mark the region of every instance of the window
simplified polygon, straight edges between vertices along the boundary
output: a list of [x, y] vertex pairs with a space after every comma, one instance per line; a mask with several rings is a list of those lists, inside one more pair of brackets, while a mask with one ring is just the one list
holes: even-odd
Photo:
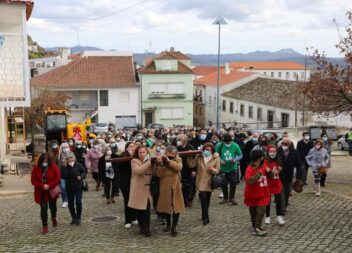
[[161, 65], [162, 70], [171, 70], [171, 62], [169, 61], [164, 61], [166, 60], [162, 61], [162, 67]]
[[252, 119], [253, 117], [253, 106], [249, 106], [248, 109], [248, 118]]
[[257, 119], [258, 121], [262, 121], [262, 108], [257, 108]]
[[281, 78], [282, 77], [282, 73], [280, 72], [278, 72], [278, 77]]
[[209, 96], [209, 104], [213, 103], [212, 102], [212, 96]]
[[301, 72], [301, 80], [304, 80], [305, 78], [305, 72]]
[[160, 118], [163, 119], [183, 119], [184, 117], [184, 108], [161, 108], [160, 111]]
[[274, 72], [271, 72], [271, 77], [274, 77]]
[[283, 113], [281, 115], [281, 127], [289, 127], [289, 114]]
[[[182, 84], [167, 84], [167, 93], [176, 94], [183, 94], [184, 92], [184, 85]], [[198, 94], [201, 95], [201, 92]]]
[[129, 92], [120, 92], [119, 99], [120, 97], [120, 102], [128, 102], [130, 101], [130, 97]]
[[290, 72], [286, 72], [286, 79], [290, 79]]
[[294, 78], [295, 80], [299, 77], [298, 76], [297, 72], [294, 72]]
[[79, 93], [80, 101], [89, 101], [90, 99], [90, 93], [87, 91], [80, 91]]
[[108, 99], [108, 90], [100, 90], [99, 92], [100, 102], [100, 106], [106, 106], [110, 105], [107, 103], [109, 102]]
[[266, 76], [267, 74], [267, 72], [263, 72], [263, 75]]
[[166, 86], [163, 84], [150, 84], [150, 93], [157, 94], [161, 94], [166, 92]]
[[233, 108], [234, 106], [233, 102], [230, 102], [230, 110], [229, 108], [230, 113], [233, 113], [234, 112]]
[[[202, 90], [199, 90], [199, 101], [202, 102], [203, 102], [202, 99], [203, 101], [202, 96]], [[183, 94], [183, 89], [182, 92]]]
[[223, 100], [222, 103], [222, 109], [225, 113], [226, 109], [226, 100]]
[[245, 112], [245, 108], [243, 104], [241, 104], [240, 107], [240, 116], [243, 117], [244, 117], [244, 112], [245, 114], [244, 110]]
[[[183, 94], [184, 92], [184, 84], [182, 83], [165, 83], [167, 84], [161, 83], [150, 83], [150, 93], [155, 94], [167, 94], [165, 93], [173, 94]], [[196, 91], [196, 95], [198, 95], [197, 89]]]

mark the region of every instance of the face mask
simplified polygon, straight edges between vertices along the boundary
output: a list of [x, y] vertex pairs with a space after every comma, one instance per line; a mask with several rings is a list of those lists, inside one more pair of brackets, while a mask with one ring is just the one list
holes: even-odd
[[310, 138], [309, 136], [304, 136], [304, 140], [308, 141]]
[[258, 138], [252, 138], [253, 142], [256, 143], [258, 142]]
[[144, 161], [147, 161], [149, 159], [149, 155], [148, 153], [144, 159]]
[[161, 149], [158, 145], [158, 147], [156, 147], [156, 151], [159, 152], [161, 151]]
[[112, 136], [113, 135], [108, 135], [108, 138], [111, 138]]
[[73, 144], [73, 142], [71, 141], [68, 143], [71, 147]]
[[121, 139], [120, 138], [116, 138], [116, 141], [119, 142], [120, 142]]
[[63, 151], [65, 154], [69, 153], [70, 151], [70, 149], [68, 148], [64, 148]]
[[215, 144], [219, 141], [212, 141], [213, 144]]
[[231, 142], [230, 144], [225, 144], [225, 146], [229, 148], [231, 146]]
[[93, 148], [95, 149], [99, 149], [99, 145], [94, 145]]
[[74, 166], [74, 162], [70, 162], [67, 164], [71, 167], [73, 167]]
[[169, 135], [167, 135], [168, 140], [171, 136]]
[[199, 137], [201, 141], [202, 139], [202, 141], [206, 140], [206, 134], [201, 134]]
[[116, 143], [111, 143], [110, 146], [112, 148], [116, 147]]
[[83, 149], [86, 149], [86, 146], [82, 146]]
[[172, 156], [167, 156], [169, 160], [171, 160], [175, 158]]
[[269, 156], [271, 159], [275, 159], [276, 157], [276, 153], [274, 154], [275, 153], [270, 153]]
[[286, 151], [288, 150], [288, 146], [282, 146], [282, 148], [285, 152]]
[[323, 137], [322, 139], [324, 142], [328, 141], [328, 138], [327, 137]]
[[319, 145], [315, 145], [316, 150], [317, 149], [320, 149], [322, 147]]
[[204, 149], [203, 154], [205, 157], [210, 157], [211, 156], [211, 152], [207, 150], [205, 150]]
[[109, 151], [108, 149], [107, 154], [109, 157], [112, 153], [112, 151], [110, 150]]
[[47, 162], [43, 162], [42, 165], [43, 169], [44, 168], [48, 167], [48, 163]]
[[77, 145], [78, 150], [79, 149], [82, 148], [82, 145]]
[[176, 143], [178, 147], [181, 147], [182, 146], [182, 142], [181, 141], [177, 141], [177, 143]]
[[142, 138], [142, 136], [141, 135], [137, 135], [136, 138], [137, 140], [141, 140]]
[[52, 149], [56, 149], [57, 147], [57, 145], [55, 143], [53, 146], [52, 144]]

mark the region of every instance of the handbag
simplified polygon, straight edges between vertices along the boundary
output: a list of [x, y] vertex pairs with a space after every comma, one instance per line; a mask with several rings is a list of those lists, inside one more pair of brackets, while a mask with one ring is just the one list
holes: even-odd
[[322, 166], [321, 165], [318, 169], [318, 174], [320, 175], [328, 173], [327, 172], [327, 168]]
[[214, 189], [221, 188], [225, 186], [227, 182], [226, 174], [222, 172], [217, 175], [213, 176], [211, 182], [211, 188]]
[[81, 186], [82, 190], [86, 192], [87, 190], [88, 192], [88, 184], [85, 178], [82, 178], [81, 181]]
[[57, 184], [54, 188], [49, 190], [50, 194], [53, 199], [57, 199], [60, 195], [61, 194], [61, 190], [59, 186]]

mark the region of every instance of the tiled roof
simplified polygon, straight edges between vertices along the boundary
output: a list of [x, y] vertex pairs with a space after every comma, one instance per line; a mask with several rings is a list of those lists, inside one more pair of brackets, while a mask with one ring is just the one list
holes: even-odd
[[303, 70], [305, 69], [304, 65], [294, 62], [231, 62], [230, 65], [231, 67], [236, 68], [254, 69], [257, 70]]
[[191, 60], [191, 58], [184, 54], [179, 51], [163, 51], [154, 57], [154, 59], [158, 60], [169, 59], [186, 60]]
[[228, 92], [222, 94], [222, 96], [239, 99], [270, 106], [294, 110], [297, 108], [297, 110], [303, 109], [300, 106], [303, 99], [302, 95], [298, 93], [298, 86], [297, 82], [293, 81], [279, 80], [275, 79], [263, 78], [257, 78], [235, 89]]
[[70, 88], [107, 88], [124, 87], [134, 85], [136, 85], [136, 80], [134, 66], [132, 56], [86, 56], [84, 57], [80, 57], [66, 65], [57, 68], [44, 74], [35, 77], [31, 79], [31, 85], [39, 87]]
[[[217, 71], [217, 66], [203, 66], [199, 65], [201, 66], [196, 66], [192, 69], [194, 74], [195, 75], [200, 76], [204, 76], [208, 75]], [[221, 69], [223, 68], [222, 66]]]
[[[250, 76], [256, 74], [251, 72], [246, 72], [234, 70], [233, 69], [227, 74], [225, 73], [225, 69], [221, 69], [220, 72], [220, 86], [222, 86], [239, 80]], [[218, 75], [217, 71], [210, 74], [194, 80], [194, 84], [197, 84], [211, 86], [217, 85], [217, 81]]]
[[138, 70], [139, 73], [144, 74], [193, 74], [193, 73], [192, 69], [191, 69], [182, 63], [183, 62], [178, 61], [178, 67], [177, 71], [171, 70], [156, 70], [155, 63], [156, 62], [152, 61], [147, 65], [142, 67]]
[[32, 13], [34, 2], [34, 0], [0, 0], [0, 2], [5, 2], [10, 4], [11, 3], [22, 3], [26, 4], [26, 19], [28, 20], [30, 17]]

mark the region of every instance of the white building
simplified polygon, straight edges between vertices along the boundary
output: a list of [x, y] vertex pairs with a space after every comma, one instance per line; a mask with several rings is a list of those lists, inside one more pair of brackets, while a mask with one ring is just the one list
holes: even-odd
[[0, 161], [6, 154], [7, 135], [6, 114], [5, 107], [23, 107], [30, 106], [29, 70], [28, 65], [28, 55], [27, 32], [26, 21], [30, 18], [33, 7], [33, 1], [28, 0], [24, 1], [0, 0]]
[[302, 112], [303, 96], [299, 92], [297, 83], [293, 81], [279, 80], [267, 78], [256, 78], [248, 82], [244, 82], [241, 86], [226, 92], [222, 93], [222, 109], [221, 120], [227, 122], [235, 122], [241, 126], [251, 129], [273, 128], [282, 127], [297, 127], [302, 126]]
[[246, 71], [258, 73], [265, 77], [279, 79], [283, 80], [300, 81], [309, 81], [310, 77], [310, 70], [303, 65], [295, 62], [231, 62], [230, 65], [231, 67], [240, 71]]
[[31, 79], [32, 89], [40, 90], [51, 89], [64, 92], [72, 98], [68, 103], [71, 113], [69, 120], [72, 122], [79, 122], [84, 120], [88, 117], [92, 117], [93, 122], [106, 123], [115, 123], [117, 128], [130, 127], [135, 127], [140, 121], [140, 107], [139, 84], [136, 79], [136, 73], [132, 53], [110, 52], [99, 51], [99, 52], [89, 51], [91, 52], [85, 52], [75, 60], [68, 64]]

